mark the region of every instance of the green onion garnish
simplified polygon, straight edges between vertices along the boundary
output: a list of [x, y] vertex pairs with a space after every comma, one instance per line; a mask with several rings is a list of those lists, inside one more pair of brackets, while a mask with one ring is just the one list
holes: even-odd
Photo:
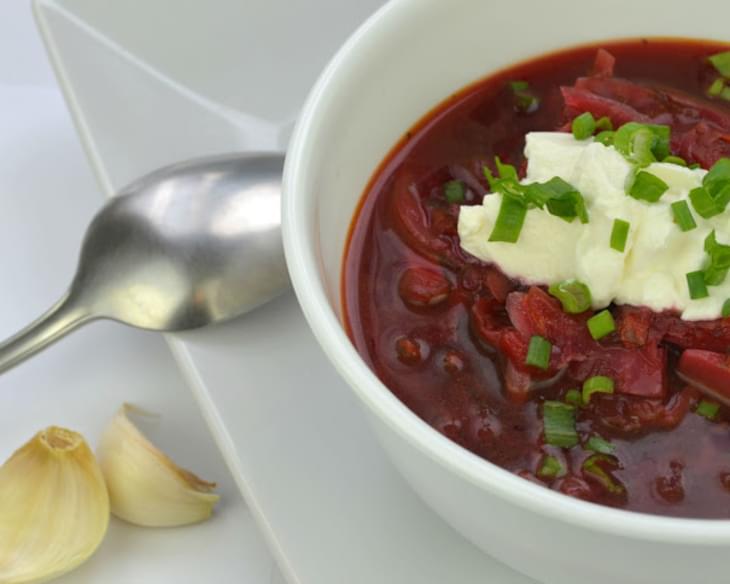
[[553, 456], [548, 455], [544, 459], [537, 473], [538, 476], [545, 479], [551, 479], [559, 477], [565, 474], [565, 470], [559, 460]]
[[695, 210], [704, 218], [710, 218], [723, 212], [730, 202], [730, 158], [721, 158], [712, 167], [703, 179], [703, 183], [702, 187], [695, 188], [690, 192], [689, 197]]
[[452, 204], [460, 204], [464, 202], [465, 198], [465, 188], [463, 182], [458, 180], [451, 180], [444, 184], [444, 193], [447, 201]]
[[721, 316], [724, 318], [730, 317], [730, 298], [724, 301], [721, 311]]
[[520, 112], [529, 114], [535, 112], [539, 108], [540, 102], [536, 96], [526, 92], [515, 92], [515, 109]]
[[522, 200], [511, 195], [503, 194], [497, 218], [489, 238], [489, 242], [504, 242], [515, 243], [518, 239], [526, 216], [527, 208], [525, 204]]
[[686, 232], [691, 230], [697, 227], [696, 223], [689, 208], [689, 206], [685, 200], [680, 200], [671, 204], [671, 208], [673, 215], [674, 222], [677, 224], [681, 231]]
[[713, 402], [704, 399], [699, 402], [696, 409], [696, 413], [712, 421], [716, 416], [719, 410], [719, 405]]
[[683, 158], [673, 155], [669, 155], [662, 160], [663, 163], [673, 164], [684, 167], [687, 167], [687, 162]]
[[720, 94], [720, 98], [726, 101], [730, 101], [730, 87], [725, 87]]
[[630, 227], [630, 223], [621, 219], [615, 219], [613, 225], [610, 238], [610, 247], [615, 250], [620, 252], [624, 252]]
[[575, 388], [571, 388], [565, 393], [564, 400], [567, 403], [574, 406], [578, 406], [578, 407], [582, 405], [582, 396], [581, 391]]
[[532, 183], [525, 186], [525, 195], [529, 202], [540, 208], [547, 207], [547, 211], [570, 222], [577, 216], [582, 223], [588, 223], [588, 216], [584, 200], [579, 191], [562, 179], [556, 176], [544, 183]]
[[714, 195], [718, 188], [722, 188], [725, 182], [730, 180], [730, 158], [721, 158], [714, 164], [705, 176], [703, 180], [703, 186], [707, 187], [711, 192]]
[[725, 87], [725, 81], [721, 78], [717, 78], [709, 87], [707, 91], [707, 95], [711, 97], [715, 97], [720, 96], [722, 92]]
[[706, 188], [702, 187], [698, 187], [689, 192], [689, 198], [695, 211], [703, 218], [708, 219], [722, 212], [717, 207], [715, 201]]
[[584, 112], [574, 119], [571, 127], [573, 135], [577, 140], [584, 140], [592, 136], [596, 129], [596, 122], [593, 116], [590, 112]]
[[721, 53], [716, 54], [709, 57], [709, 60], [718, 72], [726, 78], [730, 78], [730, 51], [726, 51]]
[[700, 299], [708, 297], [709, 295], [705, 282], [704, 272], [700, 270], [688, 273], [686, 275], [690, 299]]
[[613, 131], [613, 124], [610, 118], [606, 116], [603, 116], [596, 121], [595, 126], [596, 131]]
[[645, 171], [639, 171], [636, 176], [629, 190], [629, 195], [636, 199], [653, 203], [658, 201], [661, 197], [670, 187], [661, 179]]
[[611, 442], [607, 441], [599, 436], [593, 436], [589, 438], [586, 444], [587, 449], [598, 453], [607, 454], [612, 454], [615, 450], [615, 446]]
[[730, 246], [718, 243], [716, 239], [715, 230], [712, 230], [705, 240], [704, 245], [704, 250], [709, 256], [709, 261], [703, 272], [705, 284], [715, 286], [723, 283], [730, 269]]
[[515, 166], [510, 164], [504, 163], [501, 160], [499, 156], [495, 156], [495, 164], [499, 175], [501, 179], [511, 180], [518, 181], [518, 174]]
[[489, 184], [492, 191], [516, 197], [521, 199], [524, 194], [524, 187], [519, 184], [518, 176], [516, 168], [512, 164], [503, 163], [497, 155], [495, 158], [495, 164], [497, 172], [497, 176], [493, 175], [488, 166], [483, 166], [483, 173]]
[[606, 146], [610, 146], [613, 144], [615, 132], [610, 130], [606, 130], [598, 133], [595, 137], [595, 141], [600, 143]]
[[540, 102], [538, 98], [530, 91], [529, 83], [526, 81], [511, 81], [509, 85], [514, 95], [514, 102], [515, 108], [518, 112], [527, 113], [532, 113], [538, 109]]
[[535, 335], [531, 337], [525, 362], [528, 365], [534, 366], [544, 370], [548, 369], [549, 365], [552, 347], [551, 343], [543, 337]]
[[543, 417], [545, 440], [548, 444], [561, 447], [569, 448], [578, 444], [578, 437], [575, 424], [575, 407], [561, 402], [548, 400], [544, 402], [543, 411]]
[[616, 329], [615, 322], [611, 313], [607, 310], [603, 310], [587, 320], [587, 326], [591, 335], [594, 340], [598, 340], [608, 335]]
[[693, 163], [688, 165], [688, 168], [692, 170], [699, 169], [701, 168], [701, 165], [698, 163]]
[[597, 482], [613, 495], [623, 495], [625, 492], [625, 487], [608, 473], [602, 466], [607, 466], [613, 468], [619, 468], [618, 460], [614, 457], [606, 454], [598, 453], [591, 456], [583, 462], [582, 471], [587, 478], [591, 478]]
[[670, 127], [665, 125], [645, 124], [630, 122], [620, 127], [615, 133], [613, 146], [630, 161], [644, 167], [658, 160], [662, 160], [669, 155]]
[[583, 384], [582, 391], [583, 403], [586, 404], [590, 403], [591, 396], [595, 393], [603, 393], [612, 394], [614, 391], [614, 381], [610, 377], [604, 376], [594, 376], [585, 380]]
[[590, 290], [587, 285], [577, 280], [568, 280], [551, 285], [548, 289], [549, 294], [555, 297], [561, 302], [563, 310], [567, 313], [574, 314], [580, 313], [587, 310], [591, 307], [592, 299]]

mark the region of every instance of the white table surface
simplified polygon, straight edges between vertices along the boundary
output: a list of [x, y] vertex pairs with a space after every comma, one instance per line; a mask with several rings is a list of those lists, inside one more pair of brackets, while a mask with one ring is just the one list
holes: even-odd
[[[203, 525], [177, 529], [142, 529], [114, 520], [98, 553], [85, 565], [57, 582], [81, 584], [96, 583], [233, 582], [251, 584], [280, 583], [280, 576], [237, 489], [162, 338], [110, 323], [96, 323], [82, 330], [28, 362], [0, 377], [0, 456], [2, 460], [44, 426], [57, 424], [81, 431], [93, 445], [105, 422], [125, 400], [163, 414], [160, 423], [144, 428], [151, 437], [183, 465], [219, 483], [222, 500], [214, 517]], [[0, 297], [0, 336], [6, 337], [44, 311], [63, 291], [71, 277], [84, 228], [103, 199], [84, 156], [44, 52], [26, 0], [3, 0], [0, 4], [0, 247], [0, 270], [4, 277]]]

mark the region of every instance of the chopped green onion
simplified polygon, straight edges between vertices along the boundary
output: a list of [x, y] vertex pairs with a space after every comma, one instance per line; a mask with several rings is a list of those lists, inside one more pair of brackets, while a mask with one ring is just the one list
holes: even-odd
[[518, 240], [523, 225], [527, 210], [525, 203], [522, 200], [510, 195], [503, 194], [497, 218], [489, 238], [489, 242], [505, 242], [514, 243]]
[[587, 326], [591, 335], [594, 340], [599, 340], [612, 332], [616, 329], [615, 322], [611, 313], [607, 310], [603, 310], [587, 320]]
[[565, 470], [559, 460], [553, 456], [547, 455], [544, 459], [537, 473], [540, 478], [549, 479], [557, 478], [565, 474]]
[[549, 294], [555, 297], [561, 302], [563, 310], [567, 313], [574, 314], [580, 313], [587, 310], [591, 307], [592, 299], [591, 292], [587, 285], [577, 280], [568, 280], [551, 285], [548, 289]]
[[594, 376], [585, 380], [583, 384], [582, 391], [583, 403], [586, 404], [590, 403], [591, 396], [595, 393], [605, 393], [610, 394], [614, 393], [614, 381], [610, 377], [604, 376]]
[[618, 461], [615, 457], [606, 454], [598, 453], [591, 456], [583, 462], [582, 471], [585, 476], [594, 480], [600, 484], [605, 490], [614, 495], [623, 495], [625, 492], [625, 487], [606, 470], [602, 466], [607, 466], [614, 469], [620, 468]]
[[701, 165], [698, 163], [691, 163], [693, 164], [689, 164], [688, 168], [692, 170], [699, 169], [701, 168]]
[[710, 169], [703, 179], [703, 185], [713, 193], [718, 187], [722, 187], [726, 181], [730, 181], [730, 158], [721, 158]]
[[518, 112], [527, 113], [532, 113], [538, 109], [540, 102], [537, 96], [535, 96], [530, 90], [528, 81], [513, 81], [509, 83], [515, 99], [515, 108]]
[[708, 96], [713, 97], [720, 96], [722, 92], [725, 87], [725, 81], [721, 78], [716, 78], [710, 86], [707, 91]]
[[596, 121], [595, 128], [598, 131], [613, 131], [613, 124], [610, 118], [606, 116], [603, 116]]
[[722, 181], [730, 179], [730, 158], [720, 158], [711, 168], [703, 180], [703, 184], [708, 185], [715, 182]]
[[548, 369], [549, 365], [552, 348], [551, 343], [543, 337], [535, 335], [531, 337], [525, 362], [528, 365], [534, 366], [544, 370]]
[[518, 181], [518, 174], [515, 166], [510, 164], [504, 163], [501, 160], [499, 156], [495, 156], [495, 164], [499, 175], [501, 179], [504, 179]]
[[686, 232], [698, 227], [689, 208], [689, 206], [685, 200], [680, 200], [671, 204], [671, 208], [673, 215], [674, 222], [676, 223], [681, 231]]
[[705, 284], [715, 286], [723, 283], [730, 269], [730, 246], [717, 243], [715, 230], [712, 230], [705, 240], [704, 245], [704, 250], [709, 256], [709, 262], [703, 271]]
[[595, 141], [600, 143], [606, 146], [610, 146], [613, 144], [615, 133], [614, 131], [606, 130], [598, 133], [595, 137]]
[[669, 126], [652, 124], [643, 124], [635, 122], [630, 122], [620, 127], [616, 132], [614, 138], [614, 147], [630, 161], [644, 167], [658, 160], [662, 160], [670, 154], [669, 148], [670, 132]]
[[613, 225], [610, 238], [610, 247], [615, 250], [623, 253], [625, 249], [626, 244], [630, 227], [630, 223], [621, 219], [615, 219]]
[[529, 114], [535, 112], [539, 108], [540, 102], [539, 98], [527, 92], [515, 92], [515, 108], [520, 112]]
[[570, 222], [577, 216], [582, 223], [588, 223], [588, 215], [583, 197], [574, 187], [557, 176], [544, 183], [532, 183], [525, 186], [525, 195], [529, 202], [540, 208], [547, 207], [547, 211]]
[[662, 160], [663, 163], [673, 164], [684, 167], [687, 167], [687, 162], [683, 158], [673, 155], [669, 155]]
[[507, 164], [502, 162], [499, 156], [495, 156], [495, 165], [497, 172], [497, 176], [494, 176], [488, 166], [483, 166], [483, 173], [489, 184], [490, 188], [494, 192], [504, 192], [500, 189], [505, 183], [509, 183], [511, 187], [519, 187], [517, 170], [513, 165]]
[[670, 187], [661, 179], [645, 171], [639, 171], [636, 176], [629, 190], [629, 195], [636, 199], [653, 203], [658, 201], [661, 197]]
[[596, 123], [593, 115], [589, 112], [584, 112], [574, 119], [571, 127], [573, 135], [577, 140], [584, 140], [592, 136], [596, 129]]
[[[583, 197], [578, 191], [573, 190], [556, 196], [548, 200], [546, 206], [549, 213], [570, 222], [577, 216], [583, 224], [588, 223], [588, 216]], [[551, 182], [556, 179], [563, 180], [556, 177], [548, 182]]]
[[712, 421], [716, 416], [719, 410], [719, 405], [713, 402], [704, 399], [699, 402], [696, 409], [696, 413]]
[[578, 444], [578, 437], [575, 425], [575, 407], [561, 402], [549, 400], [544, 402], [543, 411], [543, 417], [545, 440], [548, 444], [556, 446], [569, 448]]
[[721, 213], [716, 204], [714, 199], [705, 187], [698, 187], [690, 191], [689, 198], [695, 211], [702, 217], [706, 219], [710, 218]]
[[730, 87], [725, 87], [722, 91], [719, 97], [724, 100], [729, 101], [730, 101]]
[[709, 57], [709, 60], [718, 72], [726, 78], [730, 78], [730, 51], [726, 51], [721, 53], [716, 54]]
[[723, 212], [730, 202], [730, 158], [721, 158], [712, 167], [703, 179], [703, 185], [690, 191], [689, 196], [691, 202], [698, 214], [704, 218], [710, 218]]
[[452, 204], [459, 204], [464, 202], [465, 198], [465, 191], [464, 182], [457, 180], [451, 180], [444, 184], [444, 193], [447, 201]]
[[730, 298], [724, 301], [721, 311], [721, 316], [724, 318], [730, 317]]
[[483, 175], [487, 180], [490, 188], [494, 193], [495, 187], [499, 181], [499, 178], [494, 176], [490, 169], [487, 165], [482, 166]]
[[580, 390], [575, 388], [571, 388], [565, 393], [564, 400], [567, 403], [574, 406], [578, 406], [578, 407], [582, 405], [582, 396]]
[[598, 453], [607, 454], [612, 454], [615, 450], [615, 446], [611, 442], [607, 441], [599, 436], [593, 436], [589, 438], [586, 444], [587, 449]]
[[705, 277], [703, 271], [694, 271], [686, 274], [687, 283], [688, 285], [689, 295], [691, 299], [700, 299], [708, 297], [709, 295], [705, 282]]
[[713, 196], [717, 207], [721, 212], [725, 210], [727, 206], [730, 201], [730, 180], [729, 180], [713, 187], [714, 192]]

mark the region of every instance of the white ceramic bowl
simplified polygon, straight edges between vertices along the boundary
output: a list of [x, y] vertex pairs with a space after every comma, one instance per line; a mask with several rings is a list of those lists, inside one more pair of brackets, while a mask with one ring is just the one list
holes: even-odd
[[429, 427], [398, 401], [361, 360], [343, 329], [340, 298], [341, 262], [349, 225], [369, 177], [400, 136], [435, 105], [466, 84], [514, 62], [567, 46], [609, 38], [640, 36], [672, 36], [726, 39], [730, 4], [709, 0], [695, 0], [691, 5], [655, 1], [613, 0], [602, 3], [566, 0], [509, 2], [474, 0], [393, 0], [360, 28], [338, 52], [310, 94], [289, 149], [286, 167], [283, 218], [285, 247], [293, 283], [309, 323], [330, 359], [365, 405], [375, 431], [394, 462], [420, 496], [459, 531], [484, 550], [518, 570], [549, 584], [728, 582], [727, 554], [730, 549], [730, 521], [675, 519], [617, 510], [575, 500], [531, 483], [473, 455]]

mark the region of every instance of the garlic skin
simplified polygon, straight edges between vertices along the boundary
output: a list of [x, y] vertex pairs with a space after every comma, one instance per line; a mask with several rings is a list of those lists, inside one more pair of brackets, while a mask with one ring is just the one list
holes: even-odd
[[128, 405], [124, 405], [111, 421], [103, 434], [97, 453], [109, 493], [112, 513], [119, 518], [134, 524], [151, 527], [167, 527], [184, 525], [199, 522], [209, 518], [220, 497], [210, 491], [217, 485], [202, 480], [191, 472], [179, 467], [167, 456], [150, 442], [128, 418], [127, 413], [136, 410]]
[[58, 427], [50, 427], [38, 433], [8, 459], [0, 469], [0, 581], [4, 584], [21, 584], [43, 582], [59, 576], [77, 567], [91, 556], [100, 544], [107, 530], [109, 520], [110, 504], [102, 473], [91, 450], [80, 434]]

